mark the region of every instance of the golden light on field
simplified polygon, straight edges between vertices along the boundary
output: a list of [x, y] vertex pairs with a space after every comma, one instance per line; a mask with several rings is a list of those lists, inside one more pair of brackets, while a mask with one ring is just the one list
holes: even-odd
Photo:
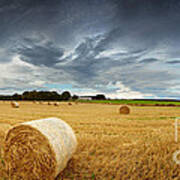
[[[78, 148], [72, 159], [65, 170], [61, 173], [57, 179], [75, 179], [79, 180], [88, 179], [108, 180], [133, 179], [177, 179], [180, 175], [180, 167], [172, 160], [172, 156], [175, 151], [180, 149], [180, 142], [176, 143], [174, 140], [174, 118], [180, 116], [180, 107], [140, 107], [132, 106], [130, 115], [121, 115], [118, 113], [119, 105], [99, 104], [85, 104], [79, 103], [78, 106], [68, 106], [67, 103], [61, 103], [59, 108], [52, 106], [35, 104], [32, 102], [21, 102], [21, 108], [17, 109], [11, 108], [9, 102], [6, 103], [0, 102], [0, 126], [5, 123], [11, 125], [32, 120], [53, 117], [61, 118], [69, 124], [75, 131], [78, 142]], [[0, 166], [0, 177], [5, 177], [3, 160]], [[1, 148], [3, 136], [0, 136]]]

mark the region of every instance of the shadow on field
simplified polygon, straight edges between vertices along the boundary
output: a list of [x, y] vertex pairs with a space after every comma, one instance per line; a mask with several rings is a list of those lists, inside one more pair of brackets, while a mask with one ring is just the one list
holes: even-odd
[[75, 174], [75, 169], [76, 165], [75, 161], [76, 161], [73, 157], [68, 163], [65, 169], [59, 174], [55, 180], [60, 180], [73, 179], [74, 178], [73, 174]]

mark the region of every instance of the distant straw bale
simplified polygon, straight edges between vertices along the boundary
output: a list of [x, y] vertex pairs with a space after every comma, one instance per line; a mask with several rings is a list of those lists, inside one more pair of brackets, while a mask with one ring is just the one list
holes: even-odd
[[19, 108], [19, 103], [18, 103], [14, 101], [12, 101], [11, 104], [12, 107], [15, 108]]
[[39, 101], [39, 104], [42, 105], [44, 103], [41, 101]]
[[52, 105], [52, 103], [50, 102], [48, 102], [48, 105]]
[[130, 112], [130, 108], [128, 106], [124, 105], [122, 106], [121, 106], [119, 110], [120, 114], [129, 114]]
[[22, 123], [10, 129], [7, 134], [5, 138], [4, 158], [7, 168], [9, 179], [21, 179], [28, 180], [26, 179], [49, 180], [54, 180], [61, 171], [66, 167], [67, 163], [71, 158], [76, 149], [77, 141], [74, 133], [72, 129], [68, 124], [61, 120], [56, 118], [47, 118], [49, 119], [44, 119]]
[[59, 102], [55, 102], [54, 105], [55, 106], [59, 106]]
[[71, 106], [73, 104], [70, 102], [67, 104]]

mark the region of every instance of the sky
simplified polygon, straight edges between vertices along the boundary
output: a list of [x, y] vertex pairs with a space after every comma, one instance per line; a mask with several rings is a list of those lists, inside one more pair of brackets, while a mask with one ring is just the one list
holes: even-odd
[[68, 89], [72, 94], [85, 95], [93, 95], [103, 93], [108, 97], [115, 98], [176, 98], [180, 99], [180, 1], [176, 0], [0, 0], [0, 94], [6, 94], [21, 93], [28, 90], [45, 90], [62, 92]]

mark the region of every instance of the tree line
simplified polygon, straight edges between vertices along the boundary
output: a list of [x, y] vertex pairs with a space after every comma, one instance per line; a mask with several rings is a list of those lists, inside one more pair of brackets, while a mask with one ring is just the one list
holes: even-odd
[[[16, 93], [12, 95], [8, 95], [4, 96], [5, 95], [0, 96], [0, 100], [28, 100], [44, 101], [48, 100], [53, 101], [63, 101], [74, 100], [78, 100], [79, 98], [79, 96], [77, 95], [73, 95], [73, 97], [69, 91], [65, 91], [60, 94], [55, 91], [39, 91], [33, 90], [35, 91], [26, 91], [21, 94], [18, 94]], [[92, 99], [96, 99], [101, 100], [106, 99], [104, 95], [100, 94], [99, 95], [93, 96]]]

